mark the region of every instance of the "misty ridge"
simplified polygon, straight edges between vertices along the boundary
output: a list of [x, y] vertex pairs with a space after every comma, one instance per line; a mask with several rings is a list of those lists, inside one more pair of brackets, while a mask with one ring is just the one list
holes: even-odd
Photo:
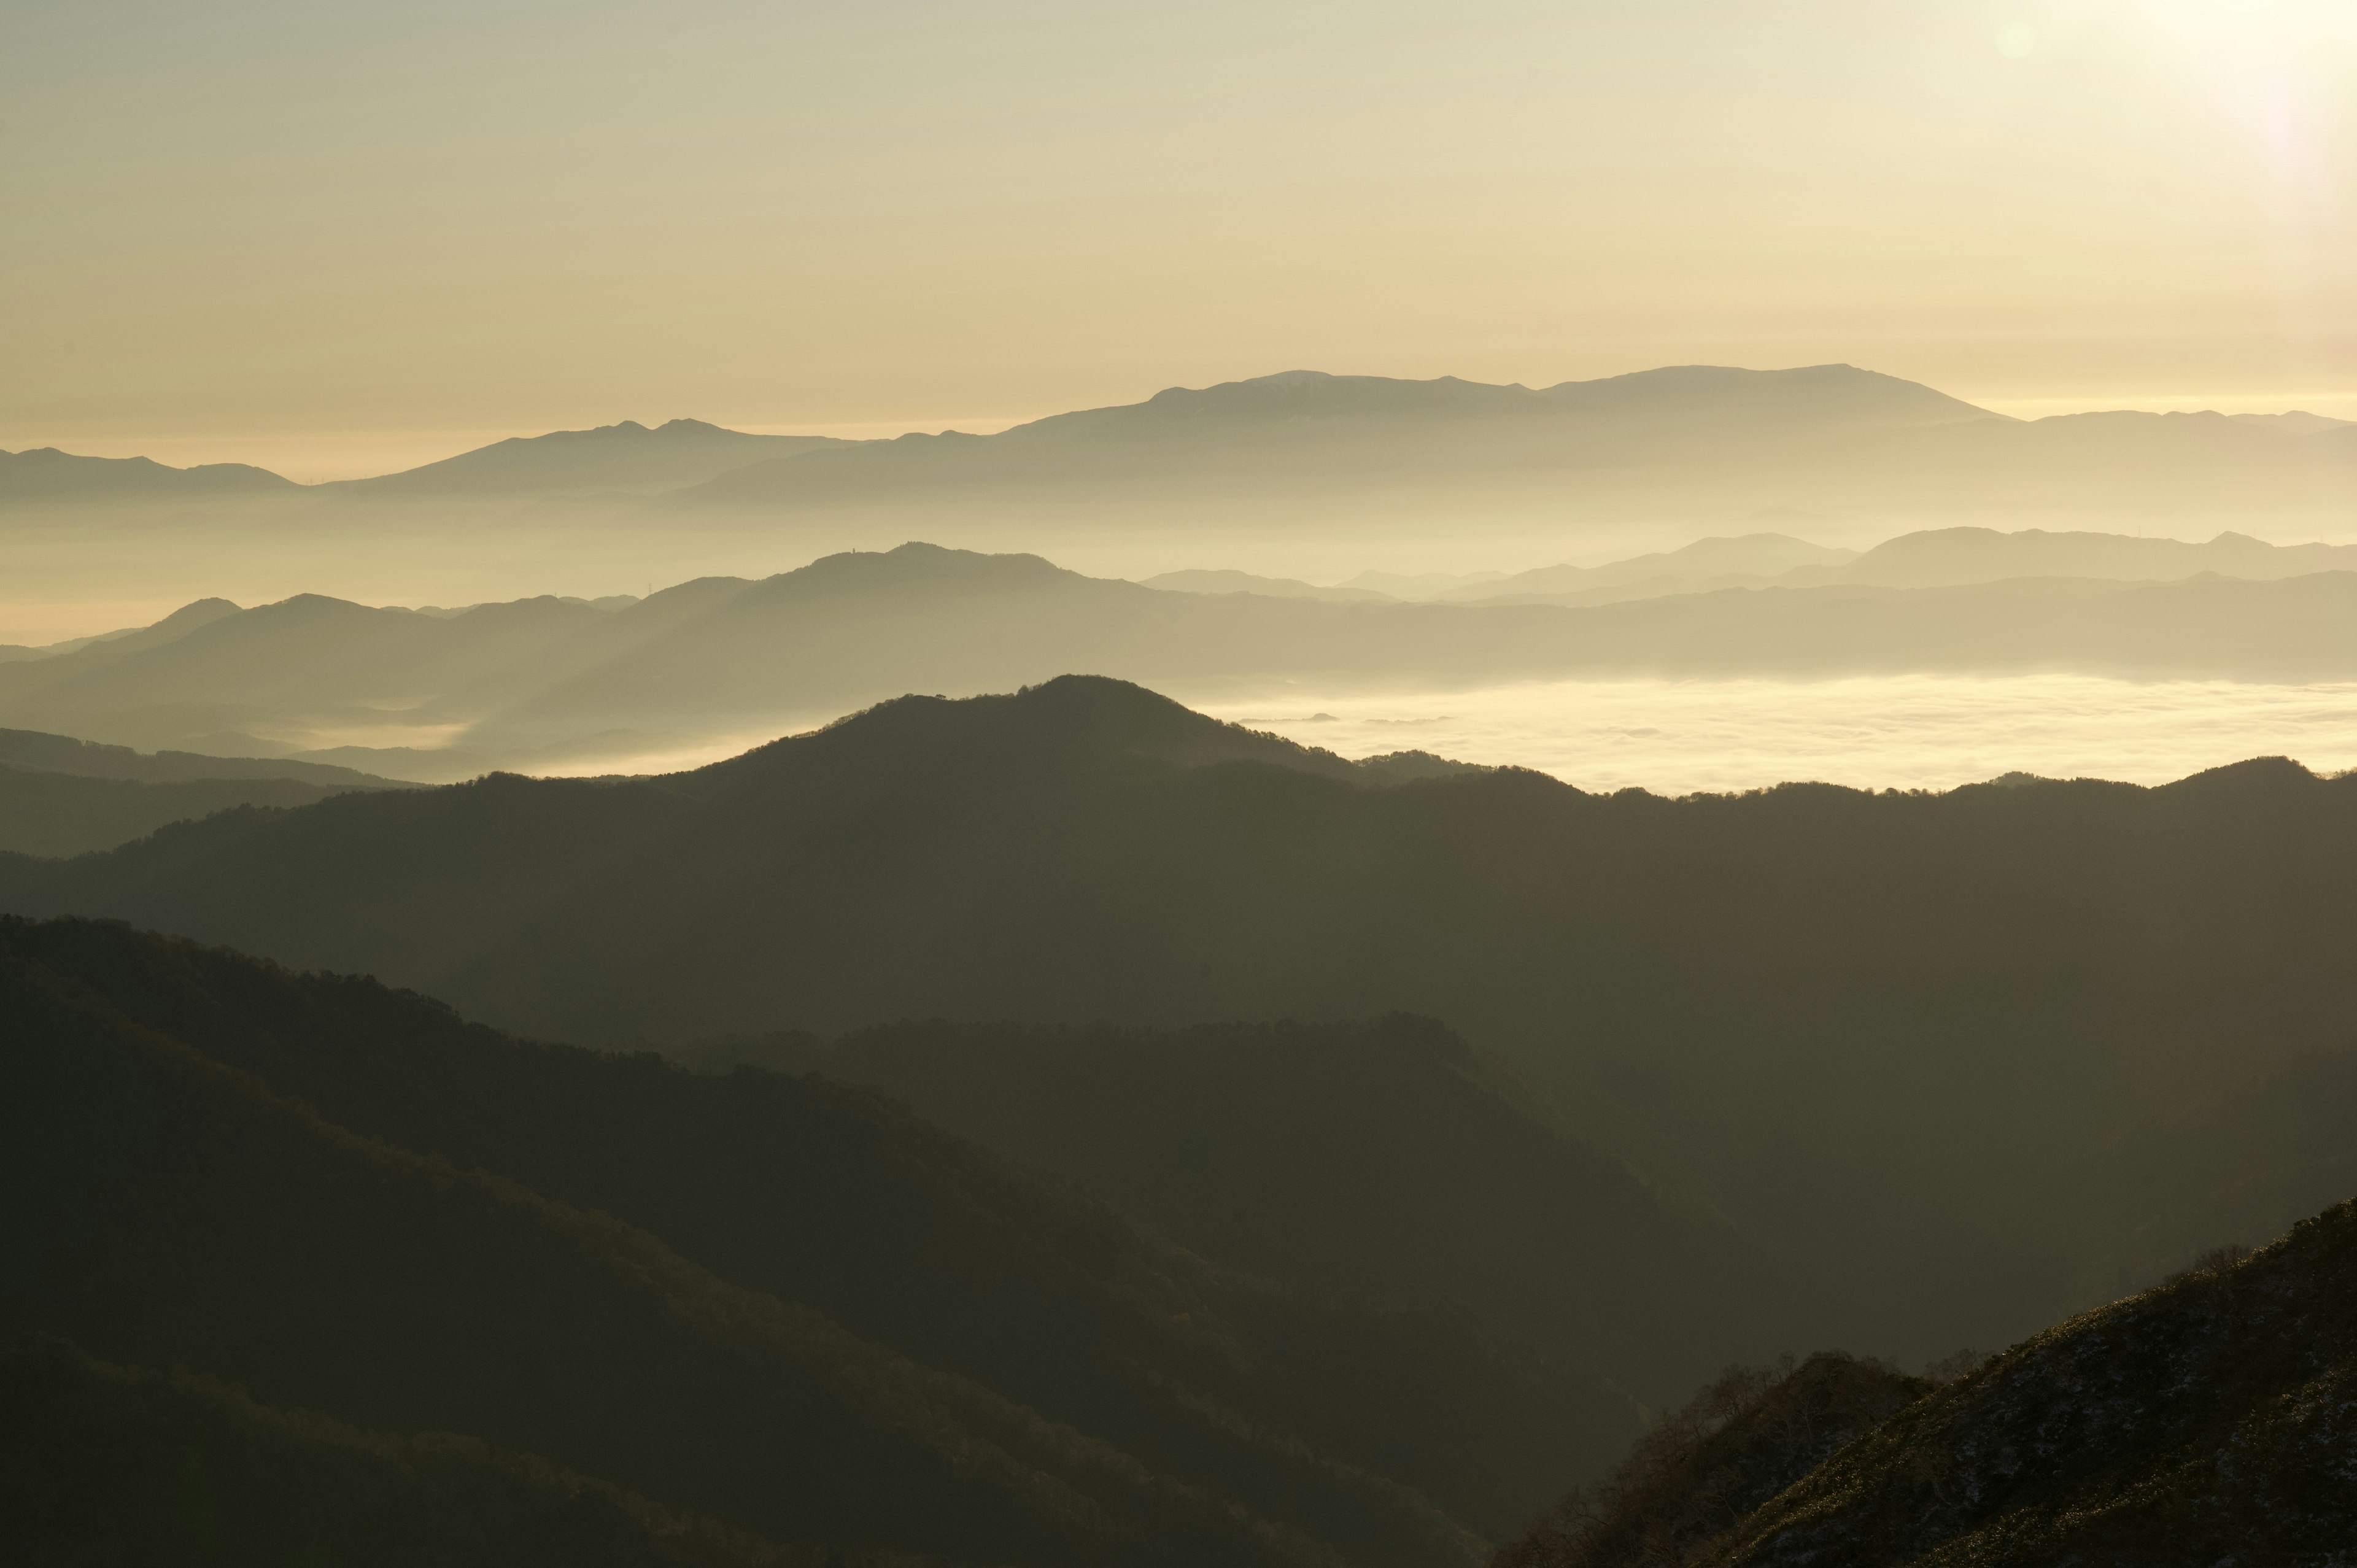
[[2351, 0], [1642, 5], [14, 5], [0, 25], [0, 1568], [2357, 1568], [2357, 74]]
[[[1769, 371], [1704, 366], [1674, 367], [1541, 389], [1293, 371], [1201, 389], [1171, 388], [1139, 404], [1064, 413], [985, 436], [951, 431], [866, 441], [740, 434], [688, 418], [515, 439], [398, 474], [307, 487], [316, 499], [357, 502], [465, 495], [591, 495], [654, 490], [663, 509], [780, 511], [919, 505], [937, 497], [965, 511], [999, 501], [1102, 499], [1129, 484], [1139, 506], [1198, 489], [1286, 499], [1311, 513], [1344, 501], [1415, 507], [1426, 482], [1512, 506], [1548, 503], [1576, 518], [1585, 501], [1695, 501], [1738, 483], [1781, 483], [1798, 506], [1836, 492], [1948, 510], [2036, 502], [2184, 508], [2224, 499], [2251, 510], [2331, 506], [2357, 473], [2357, 424], [2314, 415], [2106, 413], [2014, 420], [1894, 377], [1841, 364]], [[239, 464], [173, 471], [142, 459], [102, 460], [42, 450], [0, 458], [0, 496], [22, 501], [170, 491], [282, 493], [290, 482]], [[1688, 457], [1707, 453], [1714, 475], [1680, 474]], [[1577, 475], [1581, 490], [1566, 495], [1560, 479]]]
[[[689, 419], [511, 440], [402, 474], [299, 488], [253, 469], [0, 457], [5, 548], [94, 578], [145, 551], [282, 552], [289, 571], [397, 546], [433, 559], [509, 542], [577, 588], [750, 536], [829, 547], [792, 571], [467, 602], [199, 596], [154, 624], [0, 651], [0, 1103], [11, 1519], [40, 1550], [82, 1539], [100, 1510], [118, 1560], [1605, 1568], [1653, 1563], [2319, 1560], [2357, 1530], [2345, 1468], [2357, 1365], [2357, 776], [2323, 777], [2281, 756], [2222, 764], [2155, 787], [2019, 772], [1942, 791], [1589, 789], [1484, 756], [1340, 755], [1194, 711], [1290, 692], [1448, 693], [1529, 682], [2072, 674], [2115, 681], [2357, 681], [2357, 545], [2278, 540], [2345, 529], [2356, 426], [2302, 415], [2004, 419], [1926, 388], [1837, 366], [1786, 373], [1685, 369], [1536, 390], [1293, 373], [1034, 423], [877, 443], [735, 433]], [[1194, 565], [1124, 578], [1057, 564], [1127, 527]], [[1392, 570], [1384, 530], [1466, 519], [1448, 571]], [[1263, 566], [1286, 539], [1341, 539], [1357, 556], [1291, 576]]]
[[[1634, 558], [1732, 534], [1775, 531], [1847, 551], [1914, 532], [1962, 526], [2209, 538], [2226, 532], [2280, 541], [2343, 537], [2357, 509], [2357, 424], [2312, 415], [2105, 413], [2017, 421], [1888, 374], [1835, 365], [1779, 371], [1680, 366], [1543, 389], [1298, 371], [1159, 393], [1138, 403], [1060, 413], [988, 435], [944, 432], [861, 441], [735, 432], [689, 418], [513, 438], [400, 473], [306, 486], [236, 464], [186, 469], [41, 450], [0, 456], [0, 563], [27, 598], [60, 603], [165, 599], [199, 584], [241, 601], [306, 592], [446, 603], [455, 568], [479, 601], [551, 592], [594, 597], [849, 550], [881, 551], [915, 539], [990, 553], [1037, 553], [1103, 576], [1200, 569], [1325, 581], [1372, 569], [1389, 579]], [[1788, 568], [1728, 564], [1725, 586]], [[1598, 585], [1551, 581], [1523, 587], [1551, 597]]]
[[[1365, 587], [1320, 589], [1232, 572], [1177, 573], [1137, 584], [1085, 576], [1029, 554], [988, 555], [911, 542], [883, 553], [845, 553], [768, 579], [702, 578], [643, 596], [543, 597], [455, 608], [371, 607], [312, 594], [246, 610], [222, 600], [198, 601], [152, 627], [0, 659], [0, 725], [140, 746], [241, 757], [285, 756], [419, 781], [453, 781], [492, 768], [630, 771], [633, 757], [807, 725], [909, 691], [961, 695], [1008, 690], [1078, 669], [1133, 680], [1200, 703], [1286, 691], [1435, 692], [1550, 679], [1691, 678], [1805, 680], [1862, 675], [2075, 673], [2135, 680], [2343, 681], [2357, 678], [2357, 546], [2277, 546], [2233, 534], [2199, 544], [2134, 536], [1954, 529], [1909, 534], [1854, 553], [1774, 534], [1717, 539], [1614, 566], [1548, 569], [1458, 586], [1415, 602]], [[1730, 571], [1808, 558], [1771, 575]]]

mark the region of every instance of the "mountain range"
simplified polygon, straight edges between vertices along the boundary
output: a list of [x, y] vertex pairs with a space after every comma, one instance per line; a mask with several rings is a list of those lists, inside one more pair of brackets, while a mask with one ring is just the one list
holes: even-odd
[[0, 456], [0, 499], [26, 502], [291, 493], [343, 504], [662, 493], [657, 513], [749, 513], [775, 520], [884, 513], [894, 526], [932, 532], [978, 511], [1092, 510], [1127, 526], [1231, 527], [1202, 513], [1209, 505], [1299, 530], [1472, 514], [1527, 526], [1596, 526], [1619, 512], [1695, 520], [1779, 506], [1857, 510], [1903, 520], [1969, 512], [2030, 516], [2346, 515], [2357, 478], [2357, 425], [2311, 415], [2104, 413], [2016, 421], [1898, 378], [1839, 364], [1781, 371], [1674, 367], [1544, 388], [1290, 371], [1200, 389], [1170, 388], [1139, 403], [1063, 413], [985, 436], [949, 431], [872, 441], [749, 435], [684, 418], [650, 428], [635, 422], [507, 441], [404, 472], [306, 489], [236, 464], [176, 471], [141, 459], [79, 458], [50, 450]]
[[296, 483], [260, 467], [232, 462], [174, 468], [142, 456], [110, 458], [68, 454], [50, 446], [9, 453], [0, 450], [0, 503], [37, 504], [96, 500], [167, 500], [278, 496], [299, 491]]
[[[437, 988], [535, 1029], [663, 1045], [673, 1059], [526, 1042], [353, 974], [307, 974], [102, 920], [0, 918], [0, 1045], [14, 1088], [0, 1118], [0, 1382], [13, 1408], [5, 1541], [39, 1558], [83, 1537], [95, 1498], [121, 1550], [147, 1561], [261, 1560], [362, 1530], [385, 1562], [1473, 1564], [1504, 1539], [1497, 1568], [2059, 1559], [2256, 1552], [2303, 1563], [2346, 1536], [2346, 1384], [2357, 1359], [2357, 1207], [2340, 1205], [2357, 1100], [2342, 928], [2357, 797], [2276, 761], [2154, 789], [2019, 780], [1931, 796], [1803, 788], [1672, 802], [1408, 757], [1357, 764], [1201, 718], [1117, 682], [1064, 679], [1007, 699], [903, 701], [701, 772], [652, 780], [514, 780], [235, 811], [76, 861], [0, 857], [0, 906], [86, 908]], [[1945, 1357], [1921, 1376], [1842, 1354], [1709, 1378], [1715, 1366], [1835, 1343], [1920, 1361], [2028, 1334], [2011, 1351]], [[95, 750], [117, 772], [181, 765]]]
[[1838, 585], [1901, 588], [1953, 587], [2025, 578], [2073, 578], [2166, 583], [2205, 575], [2261, 581], [2357, 568], [2357, 545], [2279, 545], [2229, 532], [2200, 543], [2161, 538], [2093, 532], [1961, 527], [1910, 532], [1859, 551], [1829, 549], [1776, 534], [1706, 539], [1678, 550], [1590, 568], [1544, 567], [1433, 596], [1454, 603], [1590, 605], [1735, 587], [1808, 588]]
[[[1815, 1341], [1913, 1358], [2011, 1337], [2160, 1263], [2209, 1197], [2186, 1189], [2159, 1213], [2107, 1154], [2344, 1041], [2351, 990], [2344, 886], [2357, 867], [2357, 793], [2280, 760], [2247, 763], [2163, 788], [2030, 780], [1926, 795], [1793, 786], [1741, 797], [1592, 796], [1529, 772], [1457, 768], [1413, 756], [1360, 764], [1210, 721], [1130, 685], [1076, 677], [993, 699], [908, 698], [694, 773], [619, 781], [491, 778], [447, 789], [343, 794], [296, 811], [237, 810], [72, 861], [0, 857], [0, 909], [106, 916], [436, 993], [502, 1026], [596, 1043], [658, 1042], [691, 1057], [707, 1041], [804, 1028], [823, 1037], [910, 1018], [1156, 1027], [1418, 1014], [1444, 1020], [1526, 1088], [1545, 1123], [1640, 1170], [1673, 1212], [1728, 1226], [1786, 1273], [1827, 1281]], [[971, 1136], [1050, 1166], [1057, 1133], [985, 1123], [987, 1095], [922, 1089], [846, 1046], [841, 1070], [914, 1097]], [[2211, 1167], [2223, 1183], [2266, 1145], [2236, 1133]], [[1187, 1234], [1215, 1218], [1167, 1209], [1144, 1187], [1131, 1197]], [[1054, 1079], [1053, 1055], [1024, 1045], [1003, 1070]]]
[[[442, 783], [503, 767], [536, 771], [631, 768], [634, 760], [793, 730], [910, 690], [961, 695], [1011, 689], [1079, 668], [1148, 683], [1206, 703], [1291, 690], [1436, 692], [1524, 680], [1646, 676], [1793, 679], [1891, 673], [2015, 674], [2061, 671], [2122, 678], [2289, 682], [2357, 679], [2357, 574], [2341, 568], [2344, 548], [1949, 531], [1900, 538], [1834, 566], [1796, 568], [1758, 588], [1665, 580], [1654, 561], [1584, 605], [1511, 593], [1466, 603], [1401, 603], [1372, 596], [1175, 591], [1079, 575], [1031, 555], [986, 555], [912, 543], [884, 553], [845, 553], [768, 579], [702, 578], [632, 600], [529, 599], [428, 614], [306, 595], [251, 609], [204, 600], [146, 629], [48, 656], [0, 663], [0, 724], [158, 749], [297, 757], [387, 777]], [[2198, 573], [2158, 582], [2073, 575], [1982, 576], [2020, 566]], [[1708, 542], [1697, 563], [1808, 547], [1757, 539]], [[1804, 570], [1843, 580], [1783, 586]], [[1885, 587], [1875, 577], [1948, 585]]]

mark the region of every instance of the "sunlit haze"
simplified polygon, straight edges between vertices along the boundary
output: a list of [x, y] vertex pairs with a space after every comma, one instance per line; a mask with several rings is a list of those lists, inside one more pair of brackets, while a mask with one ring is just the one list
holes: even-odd
[[877, 433], [992, 424], [1288, 368], [1545, 384], [1678, 362], [1870, 365], [2011, 413], [2126, 406], [2357, 413], [2357, 12], [2340, 0], [1820, 0], [1631, 5], [1054, 4], [296, 4], [17, 0], [0, 19], [0, 208], [10, 215], [0, 268], [0, 446], [263, 463], [307, 480], [388, 470], [518, 433], [686, 414], [748, 428]]

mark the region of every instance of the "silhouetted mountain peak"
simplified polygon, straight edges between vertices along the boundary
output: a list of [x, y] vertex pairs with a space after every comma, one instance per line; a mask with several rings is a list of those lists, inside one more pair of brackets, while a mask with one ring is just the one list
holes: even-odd
[[2257, 800], [2278, 796], [2288, 790], [2307, 789], [2327, 781], [2298, 762], [2282, 755], [2252, 758], [2209, 769], [2160, 787], [2163, 791], [2180, 794], [2241, 795]]
[[1066, 675], [1009, 693], [961, 699], [910, 694], [880, 703], [809, 736], [791, 736], [698, 771], [690, 778], [733, 786], [781, 770], [825, 769], [833, 777], [884, 777], [946, 767], [969, 779], [985, 772], [1025, 772], [1086, 758], [1139, 757], [1189, 768], [1243, 760], [1355, 782], [1389, 782], [1394, 776], [1383, 770], [1367, 771], [1331, 753], [1208, 717], [1132, 682], [1094, 675]]
[[762, 435], [731, 430], [697, 420], [676, 417], [654, 428], [628, 419], [608, 425], [511, 437], [418, 467], [329, 487], [340, 492], [368, 496], [414, 493], [558, 491], [593, 487], [669, 485], [701, 482], [736, 467], [770, 458], [845, 444], [830, 437]]
[[1027, 553], [988, 553], [944, 547], [921, 542], [909, 542], [885, 552], [851, 551], [823, 557], [803, 567], [764, 580], [762, 589], [804, 594], [892, 590], [930, 584], [1036, 585], [1087, 580], [1039, 556]]
[[229, 599], [215, 596], [191, 601], [143, 630], [153, 632], [167, 628], [189, 629], [239, 612], [242, 607]]

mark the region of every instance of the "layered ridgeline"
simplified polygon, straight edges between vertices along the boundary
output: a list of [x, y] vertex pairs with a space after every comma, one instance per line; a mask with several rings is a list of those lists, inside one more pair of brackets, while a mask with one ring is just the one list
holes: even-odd
[[[657, 1060], [513, 1041], [370, 981], [308, 976], [102, 924], [0, 922], [0, 1046], [12, 1091], [0, 1105], [0, 1327], [22, 1338], [0, 1362], [19, 1458], [5, 1524], [16, 1546], [104, 1529], [243, 1559], [254, 1542], [391, 1520], [397, 1541], [510, 1541], [519, 1560], [648, 1562], [647, 1541], [694, 1562], [840, 1562], [862, 1547], [985, 1563], [1472, 1563], [1537, 1509], [1566, 1470], [1593, 1471], [1634, 1431], [1638, 1412], [1592, 1377], [1544, 1362], [1461, 1312], [1327, 1305], [1223, 1272], [1098, 1207], [1055, 1194], [853, 1089], [757, 1071], [702, 1078]], [[71, 1500], [99, 1498], [104, 1518], [60, 1519]], [[39, 1453], [24, 1455], [27, 1411], [41, 1416]]]
[[[1900, 588], [1953, 587], [2025, 578], [2090, 578], [2124, 582], [2175, 581], [2203, 575], [2262, 580], [2357, 568], [2357, 545], [2279, 545], [2229, 532], [2203, 542], [2104, 532], [1953, 527], [1904, 533], [1864, 550], [1822, 545], [1781, 532], [1709, 536], [1683, 546], [1591, 566], [1556, 565], [1512, 574], [1498, 572], [1417, 579], [1369, 572], [1340, 585], [1323, 585], [1229, 570], [1178, 570], [1142, 579], [1148, 587], [1208, 594], [1239, 593], [1361, 603], [1394, 599], [1473, 605], [1544, 604], [1587, 606], [1731, 588], [1856, 586]], [[1835, 519], [1767, 513], [1759, 520], [1835, 528]]]
[[347, 768], [296, 760], [223, 757], [170, 752], [153, 755], [37, 732], [0, 730], [0, 850], [54, 856], [114, 847], [164, 825], [242, 805], [285, 807], [307, 804], [348, 790], [400, 787], [391, 781]]
[[632, 420], [597, 428], [512, 438], [399, 473], [321, 485], [318, 489], [340, 501], [393, 502], [425, 498], [516, 497], [657, 491], [704, 482], [747, 465], [848, 445], [835, 438], [741, 433], [694, 419], [674, 419], [651, 428]]
[[1451, 603], [1587, 605], [1738, 587], [1816, 588], [1839, 585], [1904, 589], [1964, 586], [2020, 579], [2094, 579], [2119, 582], [2172, 582], [2207, 575], [2258, 581], [2357, 569], [2357, 545], [2279, 545], [2229, 532], [2201, 542], [2116, 533], [1959, 527], [1911, 532], [1860, 551], [1823, 547], [1775, 533], [1708, 538], [1679, 549], [1591, 567], [1554, 566], [1456, 586], [1426, 596]]
[[1657, 1189], [1822, 1283], [1827, 1316], [1808, 1341], [1915, 1357], [2002, 1341], [2118, 1286], [2109, 1269], [2136, 1187], [2106, 1176], [2109, 1139], [2175, 1117], [2308, 1051], [2341, 1047], [2356, 995], [2348, 886], [2357, 864], [2357, 779], [2321, 780], [2282, 760], [2244, 764], [2162, 788], [2017, 780], [1930, 796], [1795, 785], [1742, 797], [1593, 796], [1529, 772], [1447, 769], [1415, 757], [1363, 765], [1216, 723], [1121, 682], [1072, 677], [1007, 697], [903, 700], [691, 774], [610, 782], [496, 777], [443, 790], [343, 796], [294, 811], [237, 811], [76, 861], [0, 860], [0, 908], [116, 916], [278, 958], [421, 987], [500, 1025], [584, 1041], [690, 1042], [801, 1027], [824, 1035], [909, 1018], [1141, 1026], [1424, 1014], [1504, 1061], [1577, 1133], [1646, 1172]]
[[1200, 533], [1232, 532], [1241, 513], [1292, 531], [1426, 516], [1437, 503], [1472, 521], [1593, 523], [1609, 517], [1726, 518], [1777, 506], [1912, 516], [2072, 514], [2122, 518], [2195, 512], [2344, 514], [2357, 479], [2357, 425], [2327, 418], [2117, 412], [2016, 421], [1904, 380], [1841, 364], [1774, 371], [1687, 365], [1542, 388], [1293, 371], [1194, 389], [1172, 387], [1137, 403], [1060, 413], [985, 436], [952, 431], [866, 441], [748, 434], [683, 418], [651, 428], [635, 422], [508, 440], [400, 473], [306, 488], [242, 464], [174, 469], [142, 459], [100, 459], [45, 450], [0, 455], [0, 502], [298, 498], [328, 508], [655, 493], [664, 511], [856, 518], [874, 511], [953, 521], [959, 511], [1095, 510], [1129, 524], [1153, 518]]
[[[2252, 575], [2147, 582], [2054, 575], [1910, 588], [1861, 581], [1669, 594], [1598, 604], [1439, 604], [1163, 590], [1068, 572], [1033, 555], [982, 555], [913, 543], [881, 553], [844, 553], [769, 579], [702, 578], [639, 599], [593, 603], [548, 596], [426, 615], [307, 595], [255, 608], [195, 606], [153, 628], [44, 658], [0, 663], [0, 724], [145, 746], [303, 756], [400, 778], [442, 782], [500, 767], [574, 770], [802, 726], [909, 690], [969, 695], [1090, 669], [1208, 701], [1289, 690], [1440, 690], [1529, 679], [1639, 676], [1795, 678], [1910, 672], [2002, 673], [2061, 671], [2123, 677], [2306, 681], [2357, 678], [2357, 579], [2327, 547], [2238, 553]], [[2002, 535], [1899, 541], [1840, 570], [1919, 579], [1964, 576], [2028, 563], [2050, 569], [2186, 567], [2154, 541], [2062, 539], [2067, 550]]]
[[1774, 1376], [1734, 1374], [1641, 1438], [1632, 1457], [1601, 1486], [1581, 1488], [1495, 1560], [1496, 1568], [1751, 1568], [1835, 1563], [1867, 1568], [1902, 1564], [2334, 1563], [2344, 1559], [2357, 1525], [2357, 1203], [2342, 1202], [2255, 1256], [2218, 1255], [2159, 1288], [2059, 1326], [1943, 1385], [1832, 1355]]
[[[1584, 1144], [1513, 1074], [1430, 1020], [1399, 1015], [1349, 1024], [1226, 1024], [1172, 1031], [909, 1024], [864, 1030], [834, 1043], [794, 1035], [705, 1043], [679, 1053], [702, 1067], [753, 1061], [875, 1087], [931, 1122], [1102, 1198], [1193, 1251], [1323, 1296], [1415, 1307], [1457, 1302], [1658, 1408], [1727, 1361], [1810, 1341], [1844, 1313], [1835, 1289], [1721, 1219], [1678, 1212], [1624, 1164]], [[1922, 1308], [1960, 1283], [1954, 1260], [1921, 1281]]]
[[1652, 517], [1738, 516], [1775, 505], [1899, 516], [2090, 516], [2344, 514], [2357, 478], [2357, 427], [2330, 420], [2239, 420], [2218, 414], [2105, 413], [2017, 422], [1889, 375], [1833, 365], [1770, 371], [1683, 366], [1545, 388], [1290, 372], [1196, 390], [1171, 388], [1140, 403], [1059, 414], [992, 435], [917, 435], [755, 464], [677, 493], [669, 505], [681, 512], [740, 511], [783, 519], [884, 513], [930, 520], [956, 509], [1095, 510], [1101, 516], [1207, 533], [1250, 523], [1297, 535], [1347, 521], [1353, 528], [1418, 523], [1437, 513], [1479, 529], [1510, 520], [1560, 528]]
[[245, 464], [221, 463], [175, 468], [142, 456], [109, 458], [65, 453], [54, 447], [0, 453], [0, 506], [71, 506], [91, 503], [144, 503], [183, 504], [191, 501], [279, 500], [299, 492], [300, 487], [274, 473]]

